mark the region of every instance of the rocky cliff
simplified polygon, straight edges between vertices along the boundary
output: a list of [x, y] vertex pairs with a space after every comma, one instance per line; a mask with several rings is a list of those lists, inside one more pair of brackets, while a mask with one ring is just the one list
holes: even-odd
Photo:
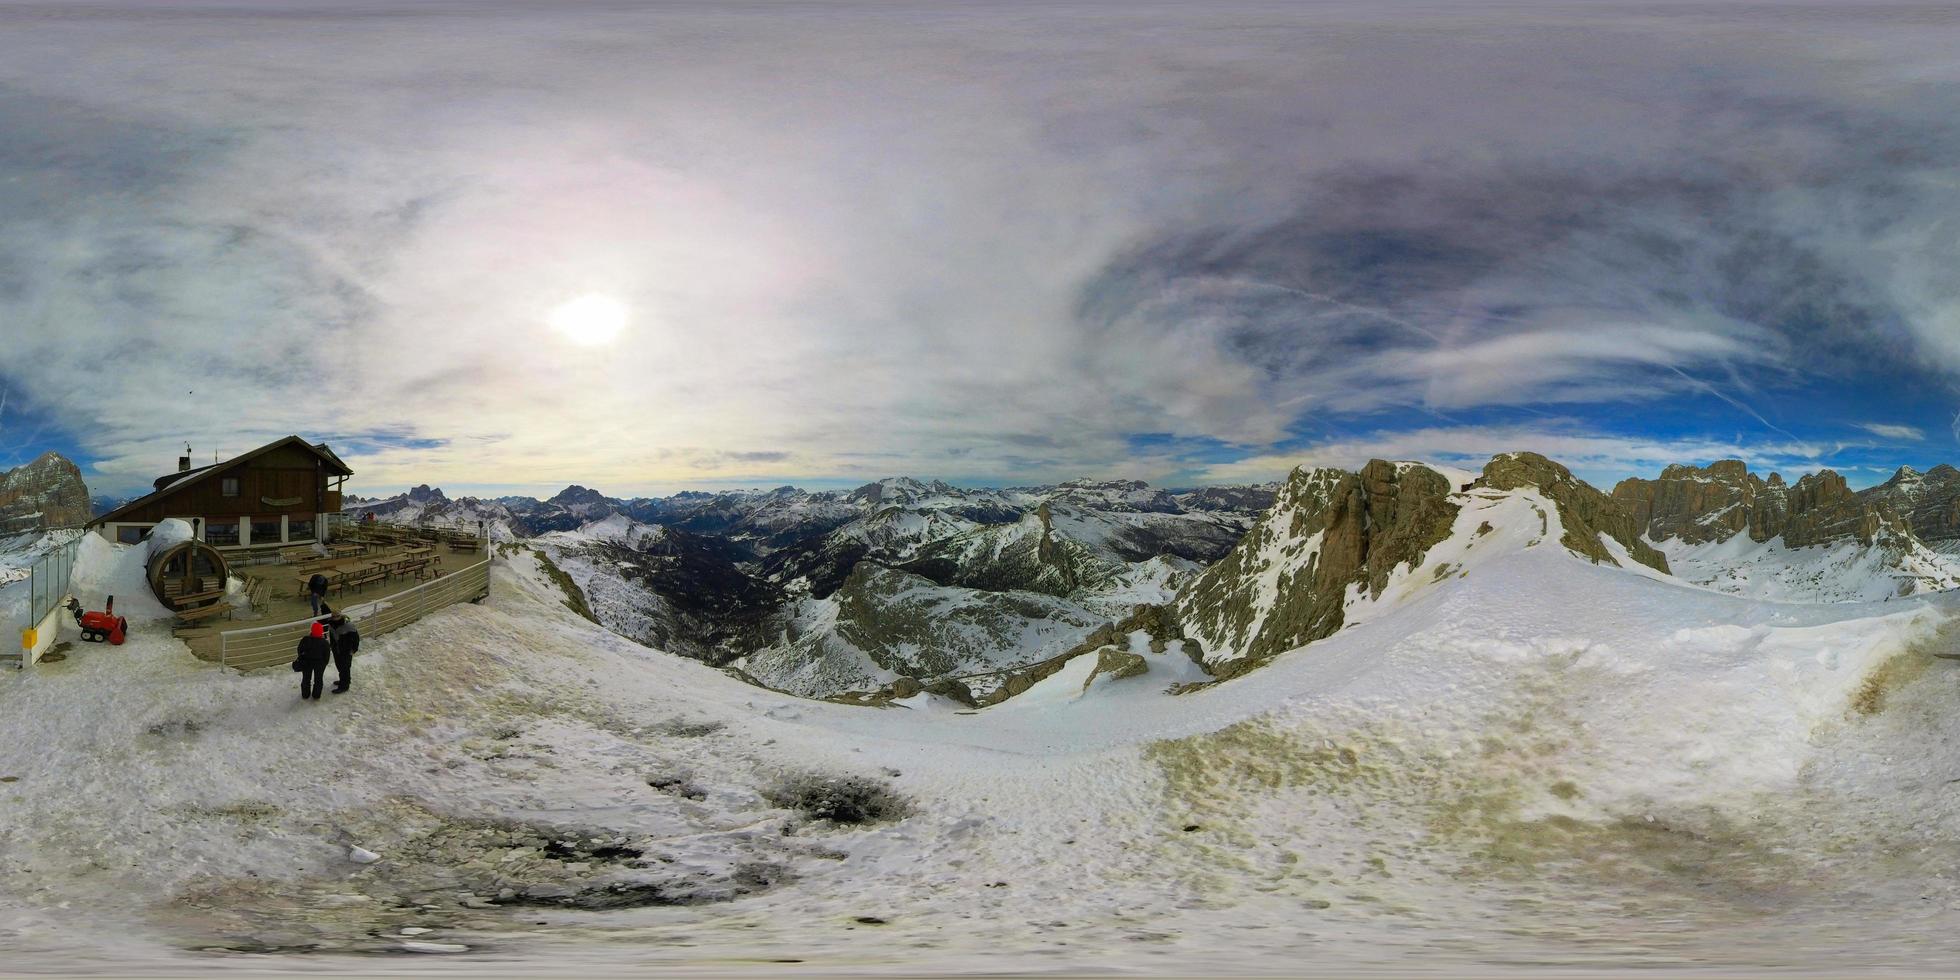
[[1743, 532], [1759, 544], [1780, 537], [1792, 548], [1851, 538], [1872, 544], [1885, 522], [1886, 501], [1852, 491], [1842, 476], [1828, 469], [1805, 476], [1792, 486], [1774, 472], [1766, 479], [1749, 472], [1745, 462], [1727, 459], [1704, 467], [1677, 465], [1666, 468], [1657, 480], [1627, 479], [1616, 486], [1612, 496], [1631, 512], [1648, 537], [1656, 541], [1678, 539], [1688, 544], [1720, 542]]
[[77, 464], [56, 453], [48, 452], [29, 463], [0, 475], [0, 532], [36, 531], [53, 526], [79, 525], [86, 522], [93, 516], [90, 498]]
[[1198, 577], [1176, 598], [1176, 619], [1187, 636], [1202, 645], [1205, 666], [1219, 677], [1235, 677], [1280, 653], [1330, 635], [1343, 626], [1346, 601], [1352, 588], [1378, 597], [1393, 571], [1404, 564], [1418, 565], [1429, 548], [1448, 537], [1460, 507], [1449, 499], [1453, 488], [1445, 476], [1424, 466], [1373, 460], [1357, 473], [1334, 469], [1295, 470], [1273, 506], [1228, 556]]
[[1642, 523], [1635, 510], [1574, 476], [1566, 467], [1536, 453], [1508, 453], [1493, 458], [1475, 485], [1505, 492], [1534, 487], [1557, 506], [1564, 529], [1563, 545], [1596, 563], [1617, 563], [1602, 541], [1602, 535], [1620, 544], [1634, 560], [1664, 573], [1670, 571], [1665, 556], [1641, 539]]
[[1923, 474], [1904, 466], [1886, 483], [1860, 492], [1859, 496], [1871, 504], [1885, 509], [1902, 520], [1921, 541], [1946, 551], [1960, 542], [1960, 469], [1942, 463]]

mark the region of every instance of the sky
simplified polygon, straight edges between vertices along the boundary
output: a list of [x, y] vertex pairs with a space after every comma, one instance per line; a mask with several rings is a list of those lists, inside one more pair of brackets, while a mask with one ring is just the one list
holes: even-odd
[[[366, 494], [430, 483], [456, 494], [547, 494], [574, 482], [622, 496], [753, 485], [839, 486], [900, 474], [995, 486], [1098, 476], [1179, 485], [1273, 481], [1299, 465], [1355, 466], [1374, 456], [1471, 465], [1499, 451], [1539, 450], [1597, 483], [1728, 457], [1790, 475], [1830, 466], [1860, 486], [1960, 456], [1960, 9], [1929, 4], [1322, 3], [1300, 4], [162, 2], [0, 3], [0, 468], [54, 449], [81, 461], [94, 493], [144, 489], [189, 444], [200, 463], [295, 433], [333, 444]], [[582, 344], [564, 310], [623, 310], [610, 341]]]

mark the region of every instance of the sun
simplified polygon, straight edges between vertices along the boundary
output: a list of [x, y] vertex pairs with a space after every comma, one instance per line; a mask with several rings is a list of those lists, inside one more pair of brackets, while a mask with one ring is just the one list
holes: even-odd
[[609, 344], [617, 338], [627, 324], [629, 311], [623, 303], [609, 296], [594, 293], [584, 295], [559, 305], [549, 313], [548, 324], [575, 344], [595, 347]]

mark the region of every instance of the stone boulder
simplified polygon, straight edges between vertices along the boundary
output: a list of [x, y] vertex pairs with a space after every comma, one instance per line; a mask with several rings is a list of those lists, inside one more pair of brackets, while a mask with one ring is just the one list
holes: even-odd
[[1082, 684], [1082, 691], [1086, 693], [1098, 676], [1109, 675], [1112, 680], [1141, 676], [1148, 672], [1148, 663], [1143, 656], [1111, 646], [1098, 650], [1098, 663]]

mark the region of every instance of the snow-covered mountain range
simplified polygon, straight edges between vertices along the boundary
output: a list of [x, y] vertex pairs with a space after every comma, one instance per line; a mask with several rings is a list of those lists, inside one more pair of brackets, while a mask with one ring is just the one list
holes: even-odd
[[426, 486], [389, 500], [352, 500], [348, 508], [395, 520], [491, 524], [499, 536], [526, 543], [563, 576], [573, 606], [624, 637], [725, 668], [763, 686], [807, 696], [876, 702], [921, 689], [981, 705], [1013, 696], [1073, 658], [1105, 652], [1095, 634], [1127, 623], [1184, 652], [1210, 682], [1237, 675], [1471, 571], [1485, 556], [1512, 549], [1557, 546], [1583, 558], [1703, 588], [1781, 602], [1882, 601], [1960, 587], [1960, 524], [1960, 471], [1943, 466], [1923, 475], [1906, 469], [1883, 485], [1855, 493], [1830, 470], [1787, 481], [1755, 476], [1739, 461], [1667, 469], [1655, 480], [1624, 480], [1609, 495], [1541, 455], [1498, 456], [1481, 472], [1376, 460], [1357, 471], [1301, 468], [1285, 484], [1172, 491], [1137, 482], [1074, 481], [1046, 487], [967, 488], [908, 478], [883, 479], [846, 492], [786, 487], [620, 500], [577, 485], [546, 500], [450, 498]]

